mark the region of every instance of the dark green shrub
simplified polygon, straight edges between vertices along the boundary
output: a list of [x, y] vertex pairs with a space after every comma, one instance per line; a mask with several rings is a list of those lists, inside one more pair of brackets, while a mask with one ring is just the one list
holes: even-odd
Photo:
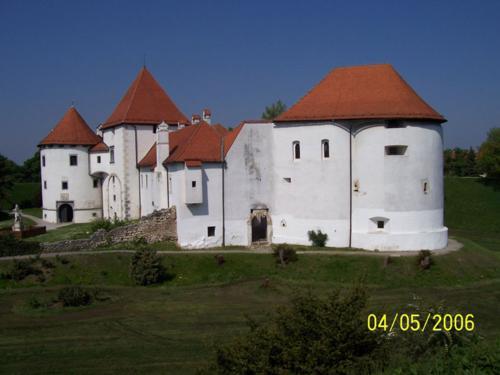
[[32, 295], [28, 301], [28, 306], [33, 309], [39, 309], [45, 307], [47, 307], [47, 302], [41, 300], [36, 296]]
[[308, 232], [308, 237], [310, 241], [311, 241], [313, 246], [318, 247], [325, 247], [326, 243], [328, 239], [328, 235], [320, 230], [317, 231], [311, 230], [309, 231]]
[[22, 255], [37, 254], [41, 252], [40, 244], [37, 242], [25, 241], [16, 239], [15, 237], [11, 235], [5, 236], [0, 236], [0, 257]]
[[57, 256], [55, 257], [57, 261], [63, 265], [65, 265], [69, 263], [69, 260], [66, 258], [59, 255], [55, 255]]
[[16, 281], [20, 281], [24, 280], [27, 276], [33, 275], [41, 277], [43, 274], [41, 270], [35, 266], [33, 258], [28, 260], [14, 260], [10, 269], [7, 273], [2, 276], [5, 278], [10, 279]]
[[420, 250], [418, 254], [417, 259], [417, 263], [419, 267], [423, 270], [426, 270], [430, 268], [433, 263], [432, 257], [431, 256], [431, 252], [428, 250]]
[[148, 244], [145, 238], [143, 237], [137, 237], [139, 238], [135, 238], [132, 243], [134, 247], [138, 247], [147, 246]]
[[145, 249], [141, 249], [135, 252], [131, 260], [130, 271], [130, 276], [135, 283], [139, 285], [149, 285], [162, 282], [167, 279], [167, 273], [165, 267], [161, 264], [161, 259], [154, 250]]
[[280, 244], [273, 248], [273, 255], [276, 259], [276, 262], [281, 264], [284, 265], [288, 264], [288, 263], [297, 261], [298, 259], [296, 252], [290, 245], [286, 244]]
[[115, 220], [97, 219], [92, 222], [91, 228], [91, 232], [93, 233], [100, 229], [104, 229], [105, 231], [109, 231], [115, 228], [126, 225], [130, 224], [130, 221], [126, 220]]
[[62, 302], [63, 306], [74, 306], [72, 307], [89, 305], [92, 301], [91, 294], [84, 289], [79, 286], [69, 286], [71, 287], [66, 287], [60, 290], [58, 294], [58, 301]]
[[250, 332], [241, 336], [232, 342], [219, 346], [216, 350], [215, 363], [206, 373], [229, 374], [365, 374], [374, 373], [382, 368], [387, 358], [385, 354], [382, 336], [367, 329], [364, 309], [367, 299], [364, 290], [356, 288], [343, 295], [335, 291], [327, 300], [309, 295], [295, 298], [289, 306], [281, 307], [270, 320], [260, 323], [249, 321]]

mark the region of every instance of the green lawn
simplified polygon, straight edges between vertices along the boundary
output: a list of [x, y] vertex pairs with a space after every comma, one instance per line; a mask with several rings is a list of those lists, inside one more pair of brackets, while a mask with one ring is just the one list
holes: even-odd
[[26, 239], [31, 241], [46, 242], [51, 242], [64, 240], [85, 238], [90, 236], [92, 223], [86, 223], [82, 224], [70, 224], [48, 232], [44, 234]]
[[42, 217], [42, 208], [24, 208], [23, 210], [22, 208], [22, 213], [34, 216], [41, 219]]
[[[0, 229], [13, 227], [12, 226], [14, 221], [12, 218], [10, 219], [0, 221]], [[24, 217], [23, 218], [23, 224], [27, 227], [32, 226], [37, 224], [32, 220], [28, 218]]]
[[[132, 285], [128, 276], [130, 254], [79, 255], [64, 257], [69, 263], [51, 257], [55, 268], [42, 284], [30, 278], [20, 282], [0, 280], [0, 347], [2, 354], [0, 373], [103, 373], [160, 373], [191, 374], [212, 358], [214, 343], [225, 342], [246, 329], [245, 316], [263, 320], [278, 305], [285, 303], [297, 293], [310, 292], [324, 295], [335, 288], [345, 288], [359, 281], [366, 283], [371, 295], [367, 312], [385, 312], [390, 314], [402, 310], [418, 296], [425, 304], [442, 304], [448, 312], [474, 313], [477, 332], [489, 340], [500, 336], [500, 270], [499, 231], [495, 230], [500, 223], [499, 205], [500, 191], [471, 179], [446, 179], [446, 223], [451, 231], [465, 246], [459, 251], [446, 255], [433, 257], [434, 263], [430, 270], [419, 271], [415, 257], [393, 258], [386, 268], [383, 257], [355, 256], [300, 255], [298, 261], [284, 268], [277, 265], [271, 255], [245, 254], [224, 254], [226, 264], [217, 266], [213, 256], [181, 253], [163, 256], [163, 260], [175, 278], [161, 285], [153, 287], [137, 287]], [[90, 289], [98, 288], [109, 299], [84, 308], [30, 308], [29, 301], [35, 296], [40, 300], [51, 300], [62, 285], [79, 284]], [[79, 225], [64, 227], [67, 238], [85, 235], [89, 228]], [[0, 273], [7, 271], [12, 262], [0, 260]], [[261, 287], [266, 277], [271, 281], [267, 288]]]

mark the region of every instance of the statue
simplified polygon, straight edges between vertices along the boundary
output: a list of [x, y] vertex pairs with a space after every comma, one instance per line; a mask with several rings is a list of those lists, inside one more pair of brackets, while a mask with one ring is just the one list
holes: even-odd
[[16, 204], [14, 209], [12, 212], [14, 215], [14, 223], [12, 227], [12, 231], [22, 231], [23, 227], [22, 217], [21, 215], [21, 211], [19, 208], [18, 204]]

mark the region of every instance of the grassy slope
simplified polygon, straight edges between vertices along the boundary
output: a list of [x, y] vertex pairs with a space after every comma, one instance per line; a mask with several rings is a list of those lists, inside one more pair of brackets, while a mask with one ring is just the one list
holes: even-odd
[[[417, 271], [414, 258], [396, 258], [385, 269], [381, 257], [345, 256], [301, 256], [298, 262], [284, 269], [276, 266], [270, 255], [225, 254], [226, 264], [219, 268], [211, 255], [176, 254], [164, 257], [164, 261], [176, 276], [174, 280], [161, 286], [146, 288], [132, 287], [128, 278], [129, 255], [100, 255], [67, 257], [71, 263], [64, 265], [55, 260], [56, 268], [53, 275], [42, 287], [28, 280], [19, 284], [6, 281], [0, 281], [0, 347], [3, 355], [0, 372], [13, 373], [23, 372], [80, 373], [96, 372], [103, 373], [130, 372], [131, 368], [140, 373], [192, 373], [212, 356], [212, 343], [227, 340], [245, 328], [245, 314], [261, 320], [278, 304], [284, 303], [296, 293], [307, 290], [323, 294], [336, 287], [344, 287], [363, 278], [372, 291], [369, 311], [394, 312], [418, 295], [427, 303], [443, 303], [451, 312], [475, 313], [478, 331], [487, 337], [498, 337], [500, 333], [499, 305], [500, 297], [500, 252], [496, 246], [500, 235], [494, 231], [500, 222], [498, 207], [499, 192], [471, 180], [446, 179], [446, 223], [466, 246], [461, 251], [435, 258], [435, 264], [428, 272]], [[112, 299], [84, 308], [72, 309], [32, 310], [26, 306], [32, 295], [47, 299], [52, 298], [63, 284], [82, 284], [92, 288], [103, 288]], [[261, 283], [267, 277], [271, 279], [270, 288], [262, 288]], [[9, 262], [1, 261], [0, 273], [8, 266]]]

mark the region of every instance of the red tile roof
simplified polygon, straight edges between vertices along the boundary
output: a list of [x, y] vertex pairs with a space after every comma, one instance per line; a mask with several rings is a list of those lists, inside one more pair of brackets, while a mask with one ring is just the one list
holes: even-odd
[[[169, 157], [162, 163], [170, 163], [185, 162], [192, 165], [204, 162], [221, 162], [221, 157], [220, 152], [222, 136], [211, 126], [204, 121], [200, 121], [198, 125], [191, 126], [169, 133]], [[156, 142], [138, 164], [141, 167], [156, 167]]]
[[187, 119], [158, 83], [147, 69], [143, 67], [138, 75], [121, 100], [110, 117], [106, 121], [103, 125], [102, 130], [108, 128], [125, 123], [130, 124], [158, 124], [164, 121], [170, 124], [175, 124], [180, 123], [185, 124], [189, 123]]
[[63, 117], [44, 139], [39, 144], [39, 146], [44, 145], [85, 145], [91, 146], [101, 142], [101, 138], [96, 134], [92, 130], [74, 107], [70, 107]]
[[226, 128], [221, 124], [217, 123], [217, 124], [211, 126], [220, 134], [218, 135], [224, 136], [229, 133], [229, 130]]
[[442, 122], [447, 121], [423, 100], [396, 71], [390, 64], [381, 64], [379, 65], [372, 65], [338, 68], [334, 69], [318, 84], [293, 106], [275, 120], [276, 122], [285, 121], [312, 121], [350, 119], [421, 119]]
[[101, 142], [93, 146], [90, 150], [90, 152], [108, 152], [109, 150], [109, 148], [102, 140], [101, 138]]

